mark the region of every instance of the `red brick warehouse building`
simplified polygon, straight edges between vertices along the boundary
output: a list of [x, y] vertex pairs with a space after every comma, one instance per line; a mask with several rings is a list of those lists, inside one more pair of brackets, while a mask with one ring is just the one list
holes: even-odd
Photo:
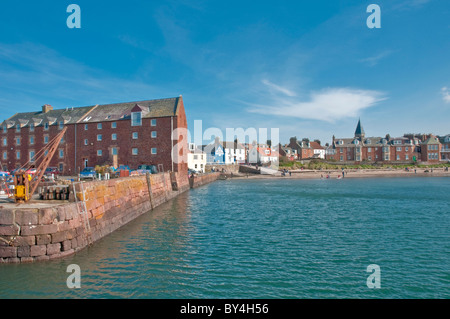
[[[62, 109], [54, 109], [49, 105], [44, 105], [41, 111], [36, 112], [18, 113], [1, 123], [0, 128], [0, 165], [3, 170], [10, 170], [20, 167], [29, 161], [33, 161], [37, 153], [66, 126], [67, 130], [63, 139], [49, 166], [59, 168], [65, 175], [72, 175], [76, 174], [85, 167], [92, 167], [96, 165], [129, 165], [131, 169], [136, 169], [140, 164], [155, 165], [161, 165], [165, 171], [187, 172], [187, 152], [188, 148], [186, 135], [187, 123], [183, 100], [181, 96], [173, 98]], [[172, 150], [178, 149], [178, 154], [182, 162], [173, 161]], [[172, 134], [177, 128], [181, 130], [172, 138]]]

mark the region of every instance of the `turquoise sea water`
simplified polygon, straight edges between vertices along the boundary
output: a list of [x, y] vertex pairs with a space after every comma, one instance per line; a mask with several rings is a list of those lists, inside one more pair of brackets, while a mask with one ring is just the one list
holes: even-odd
[[[233, 180], [221, 181], [189, 191], [145, 214], [90, 247], [64, 259], [30, 264], [0, 264], [0, 298], [450, 298], [450, 178], [375, 178], [370, 179], [319, 180]], [[81, 289], [69, 289], [66, 284], [67, 268], [71, 264], [78, 264], [81, 270]], [[369, 274], [366, 270], [369, 264], [378, 264], [381, 270], [381, 289], [369, 289], [365, 283]]]

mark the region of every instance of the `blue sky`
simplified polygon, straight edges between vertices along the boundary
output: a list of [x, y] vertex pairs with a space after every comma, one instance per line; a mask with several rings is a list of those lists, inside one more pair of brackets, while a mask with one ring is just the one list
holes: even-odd
[[[0, 120], [5, 119], [18, 112], [39, 110], [42, 104], [50, 104], [57, 108], [153, 99], [183, 95], [190, 128], [195, 120], [203, 120], [203, 127], [233, 128], [280, 128], [281, 143], [286, 143], [291, 135], [330, 142], [333, 134], [337, 137], [352, 137], [359, 116], [368, 136], [400, 136], [408, 132], [450, 134], [450, 4], [448, 0], [415, 0], [363, 1], [359, 0], [273, 1], [87, 1], [83, 0], [57, 1], [40, 0], [2, 3], [0, 15]], [[68, 29], [66, 7], [73, 2], [81, 7], [81, 29]], [[373, 2], [381, 7], [381, 29], [368, 29], [366, 7]]]

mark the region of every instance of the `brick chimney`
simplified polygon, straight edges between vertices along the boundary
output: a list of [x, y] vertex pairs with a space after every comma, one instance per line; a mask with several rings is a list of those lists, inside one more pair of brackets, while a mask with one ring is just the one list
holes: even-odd
[[46, 104], [42, 106], [42, 113], [46, 113], [54, 109], [53, 108], [51, 105]]

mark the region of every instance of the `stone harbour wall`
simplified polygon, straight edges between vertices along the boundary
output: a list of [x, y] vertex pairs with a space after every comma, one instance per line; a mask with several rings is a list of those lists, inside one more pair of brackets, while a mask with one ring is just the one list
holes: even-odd
[[76, 195], [78, 199], [82, 199], [81, 185], [84, 190], [88, 221], [90, 228], [85, 225], [83, 215], [79, 213], [76, 202], [59, 204], [51, 207], [35, 209], [26, 208], [27, 204], [20, 205], [11, 209], [0, 209], [0, 263], [15, 263], [41, 261], [64, 257], [74, 253], [105, 236], [144, 213], [184, 192], [190, 188], [187, 174], [171, 173], [159, 173], [161, 174], [127, 177], [104, 181], [83, 182], [82, 184], [76, 184]]
[[196, 188], [201, 186], [212, 182], [217, 180], [219, 177], [221, 173], [215, 172], [213, 173], [208, 173], [203, 175], [199, 175], [192, 177], [189, 178], [190, 187], [192, 188]]

